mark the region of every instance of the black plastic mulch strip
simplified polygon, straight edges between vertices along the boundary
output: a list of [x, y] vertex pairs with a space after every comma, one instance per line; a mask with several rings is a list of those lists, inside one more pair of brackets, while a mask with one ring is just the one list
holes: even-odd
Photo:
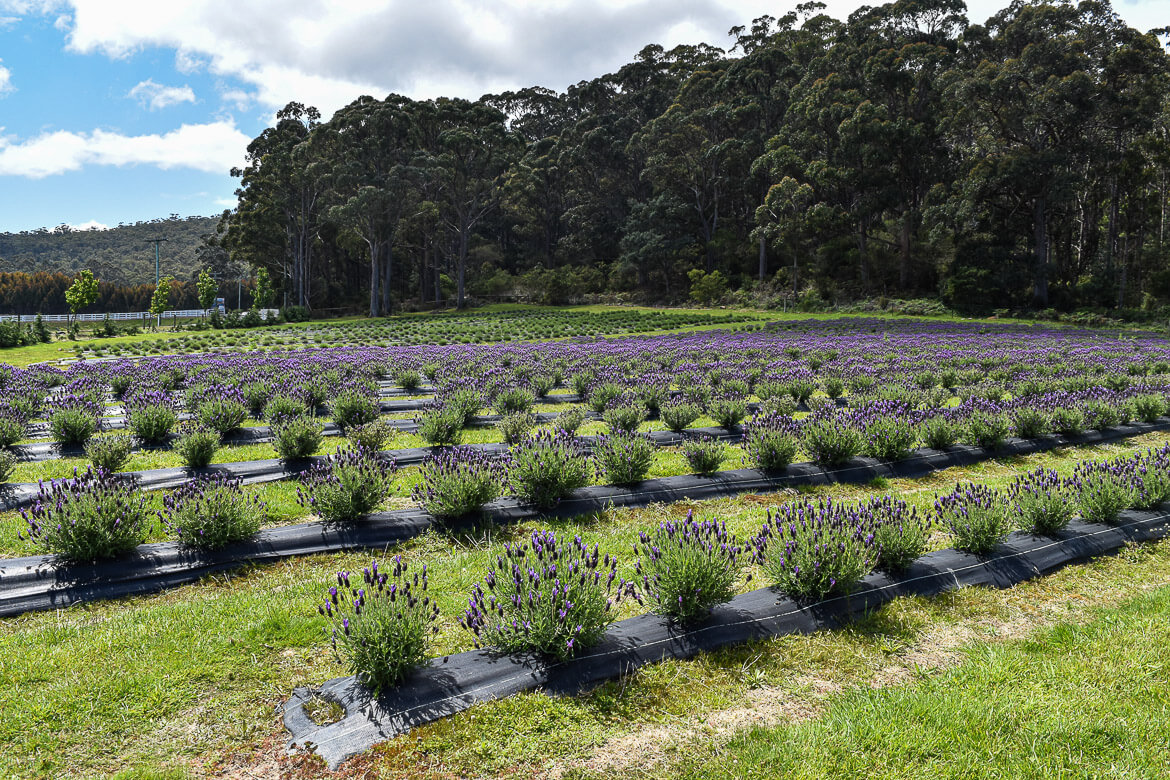
[[[62, 608], [83, 601], [112, 598], [159, 590], [191, 582], [207, 574], [248, 563], [271, 562], [288, 557], [363, 548], [379, 549], [420, 534], [437, 521], [419, 508], [373, 514], [356, 523], [338, 527], [311, 522], [263, 530], [251, 541], [239, 543], [214, 553], [196, 553], [172, 543], [141, 544], [134, 554], [120, 559], [81, 566], [58, 565], [50, 555], [0, 560], [0, 617], [36, 610]], [[479, 519], [499, 523], [594, 514], [614, 508], [644, 507], [651, 504], [727, 497], [748, 493], [764, 493], [802, 485], [863, 484], [877, 477], [912, 478], [957, 465], [966, 465], [999, 456], [1023, 455], [1071, 444], [1084, 446], [1170, 427], [1168, 423], [1085, 434], [1076, 442], [1049, 437], [1041, 440], [1013, 441], [995, 453], [971, 447], [959, 447], [947, 452], [920, 450], [909, 459], [890, 464], [859, 458], [839, 468], [826, 469], [807, 463], [792, 465], [782, 472], [763, 472], [751, 469], [718, 472], [708, 477], [689, 475], [648, 480], [631, 486], [591, 486], [575, 492], [551, 510], [541, 511], [508, 497], [486, 505]], [[281, 476], [237, 474], [246, 481], [256, 482], [291, 476], [311, 463], [307, 461], [286, 469]], [[258, 470], [279, 461], [260, 461], [245, 465]], [[177, 486], [187, 471], [170, 470]]]
[[[788, 634], [808, 633], [840, 625], [899, 596], [930, 596], [964, 587], [979, 586], [1006, 588], [1069, 565], [1114, 552], [1129, 542], [1144, 542], [1165, 538], [1170, 529], [1167, 512], [1124, 512], [1118, 526], [1107, 526], [1075, 522], [1052, 538], [1015, 532], [989, 556], [980, 557], [950, 549], [926, 554], [897, 577], [875, 572], [863, 579], [850, 595], [830, 598], [811, 604], [798, 604], [772, 588], [751, 591], [715, 609], [705, 622], [695, 627], [682, 627], [648, 614], [615, 623], [597, 646], [563, 663], [546, 662], [537, 657], [509, 656], [487, 651], [470, 651], [432, 660], [398, 687], [376, 698], [352, 677], [330, 680], [318, 688], [297, 688], [284, 707], [283, 720], [295, 746], [312, 748], [333, 770], [346, 759], [420, 725], [463, 711], [476, 704], [538, 689], [552, 695], [574, 694], [598, 683], [667, 659], [683, 659], [723, 647]], [[347, 714], [341, 720], [321, 727], [309, 719], [302, 706], [316, 696], [341, 704]]]

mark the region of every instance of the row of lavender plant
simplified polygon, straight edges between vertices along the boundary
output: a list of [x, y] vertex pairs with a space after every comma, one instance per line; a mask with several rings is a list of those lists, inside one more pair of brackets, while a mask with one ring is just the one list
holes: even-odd
[[[978, 485], [962, 485], [937, 499], [933, 513], [923, 516], [902, 500], [886, 496], [859, 502], [841, 502], [830, 499], [793, 501], [769, 512], [758, 532], [743, 544], [720, 522], [695, 520], [690, 512], [684, 521], [665, 520], [653, 531], [641, 531], [634, 549], [633, 579], [619, 577], [619, 559], [576, 537], [566, 541], [553, 531], [534, 531], [526, 542], [505, 545], [479, 583], [473, 587], [458, 622], [475, 636], [475, 646], [564, 660], [600, 641], [623, 599], [632, 599], [667, 619], [685, 626], [698, 624], [753, 577], [744, 564], [755, 563], [769, 582], [797, 601], [808, 602], [850, 592], [863, 577], [878, 568], [895, 574], [906, 570], [926, 551], [933, 526], [947, 528], [957, 549], [986, 555], [1006, 537], [1015, 515], [1034, 533], [1054, 534], [1067, 525], [1076, 507], [1087, 521], [1116, 522], [1125, 508], [1156, 506], [1170, 498], [1170, 445], [1111, 462], [1085, 462], [1066, 479], [1042, 468], [1023, 476], [1002, 492]], [[326, 617], [335, 652], [365, 684], [377, 691], [398, 684], [427, 659], [427, 638], [438, 630], [439, 608], [429, 596], [426, 566], [410, 578], [406, 562], [395, 556], [390, 573], [380, 572], [375, 561], [356, 583], [349, 572], [341, 572], [318, 612]]]

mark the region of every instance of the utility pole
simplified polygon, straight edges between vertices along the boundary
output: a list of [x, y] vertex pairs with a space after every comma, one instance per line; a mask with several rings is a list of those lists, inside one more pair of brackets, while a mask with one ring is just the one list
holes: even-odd
[[160, 280], [159, 244], [169, 240], [165, 238], [152, 238], [145, 240], [145, 243], [153, 243], [155, 248], [156, 262], [156, 288]]

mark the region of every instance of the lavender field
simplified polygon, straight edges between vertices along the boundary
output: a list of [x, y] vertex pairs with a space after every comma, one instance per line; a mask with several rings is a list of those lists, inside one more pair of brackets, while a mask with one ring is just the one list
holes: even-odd
[[[319, 766], [311, 749], [288, 757], [277, 746], [288, 737], [272, 715], [294, 691], [346, 676], [392, 700], [449, 659], [473, 661], [476, 647], [545, 663], [574, 663], [627, 622], [648, 614], [679, 631], [699, 629], [735, 597], [764, 589], [802, 605], [849, 595], [877, 575], [895, 580], [941, 550], [989, 561], [1023, 538], [1065, 539], [1088, 528], [1149, 524], [1170, 494], [1170, 344], [1157, 335], [976, 323], [849, 318], [651, 335], [578, 336], [554, 341], [338, 346], [130, 357], [0, 369], [0, 503], [0, 596], [6, 648], [54, 631], [48, 653], [65, 673], [55, 684], [37, 682], [38, 655], [15, 651], [5, 660], [8, 769], [59, 753], [72, 773], [98, 773], [130, 760], [195, 777], [272, 760], [284, 774]], [[340, 771], [406, 772], [394, 753], [424, 741], [437, 757], [437, 771], [493, 775], [521, 765], [534, 773], [628, 771], [610, 752], [649, 722], [675, 721], [689, 710], [717, 716], [751, 706], [753, 691], [782, 689], [793, 639], [779, 637], [664, 661], [568, 701], [527, 693], [410, 723], [411, 733], [340, 765]], [[910, 658], [924, 626], [951, 619], [932, 607], [897, 600], [877, 614], [919, 614], [920, 625], [878, 629], [862, 614], [852, 640], [830, 632], [840, 678], [857, 682], [873, 664], [873, 645], [898, 636], [884, 664]], [[97, 711], [34, 739], [77, 690], [94, 686], [126, 712], [127, 727]], [[1124, 565], [1114, 561], [1091, 577], [1075, 567], [1043, 579], [1097, 593], [1126, 592]], [[535, 751], [500, 732], [511, 717], [530, 717], [554, 732], [548, 752]], [[969, 610], [1007, 611], [1015, 596], [973, 595], [962, 590]], [[348, 714], [319, 694], [307, 700], [318, 727]], [[495, 739], [484, 764], [469, 770], [482, 739], [470, 725], [478, 717]], [[566, 707], [590, 725], [579, 743], [558, 725]], [[1164, 545], [1153, 544], [1136, 565], [1170, 569]], [[160, 697], [143, 694], [171, 676], [182, 681]], [[111, 747], [96, 752], [82, 733], [97, 730]], [[684, 725], [669, 737], [689, 746], [697, 737]], [[13, 692], [23, 685], [41, 702], [30, 708]], [[803, 673], [821, 663], [804, 649]], [[662, 687], [669, 672], [688, 684]], [[143, 640], [142, 660], [126, 652]], [[701, 693], [719, 679], [722, 694]]]

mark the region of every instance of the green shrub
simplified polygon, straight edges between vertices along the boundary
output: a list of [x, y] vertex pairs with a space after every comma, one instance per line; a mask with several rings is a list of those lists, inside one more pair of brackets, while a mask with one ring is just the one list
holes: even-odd
[[1136, 491], [1131, 478], [1119, 464], [1093, 462], [1084, 462], [1074, 471], [1071, 484], [1082, 519], [1088, 522], [1115, 524], [1122, 511], [1134, 505], [1137, 500]]
[[388, 495], [392, 484], [395, 465], [392, 460], [385, 460], [377, 453], [359, 448], [339, 451], [317, 463], [300, 478], [303, 489], [298, 488], [298, 503], [316, 513], [324, 522], [348, 522], [356, 520], [376, 509]]
[[1056, 471], [1041, 468], [1026, 474], [1009, 485], [1008, 497], [1021, 529], [1039, 535], [1051, 535], [1067, 526], [1073, 515], [1076, 502], [1065, 481]]
[[877, 568], [890, 573], [902, 572], [927, 551], [930, 532], [930, 521], [904, 502], [886, 495], [868, 502], [871, 511], [879, 517], [874, 532], [874, 542], [878, 550]]
[[493, 405], [498, 414], [505, 415], [530, 412], [534, 404], [535, 398], [532, 392], [524, 388], [514, 387], [505, 389], [496, 394]]
[[640, 532], [636, 552], [639, 557], [635, 565], [635, 571], [642, 583], [644, 595], [652, 599], [654, 612], [684, 624], [694, 624], [708, 616], [714, 607], [731, 599], [735, 594], [735, 585], [739, 568], [737, 559], [741, 552], [733, 535], [728, 534], [725, 523], [696, 522], [689, 510], [684, 522], [665, 521], [652, 533]]
[[727, 456], [727, 444], [708, 435], [684, 441], [682, 448], [683, 454], [693, 472], [702, 475], [707, 475], [718, 471]]
[[507, 479], [507, 469], [504, 461], [472, 447], [454, 447], [431, 455], [420, 467], [420, 484], [413, 490], [412, 497], [426, 511], [436, 517], [452, 518], [467, 516], [502, 495]]
[[179, 542], [188, 547], [206, 550], [219, 549], [231, 543], [249, 539], [258, 532], [267, 506], [256, 494], [247, 494], [241, 489], [239, 480], [220, 475], [201, 477], [188, 482], [164, 498], [163, 522]]
[[328, 597], [318, 608], [319, 613], [329, 619], [333, 650], [337, 656], [361, 682], [376, 694], [397, 685], [426, 660], [430, 637], [437, 632], [438, 606], [427, 593], [428, 579], [426, 566], [411, 578], [406, 561], [395, 555], [390, 573], [381, 572], [376, 561], [364, 570], [361, 582], [353, 581], [349, 572], [338, 572], [336, 586], [330, 588]]
[[322, 426], [315, 419], [305, 416], [297, 416], [290, 418], [283, 418], [272, 426], [273, 446], [278, 455], [284, 460], [292, 460], [309, 457], [319, 449], [323, 440]]
[[346, 437], [351, 444], [373, 451], [379, 451], [384, 450], [395, 434], [395, 429], [385, 420], [376, 419], [363, 425], [352, 426], [345, 431]]
[[741, 397], [723, 396], [713, 400], [708, 407], [708, 414], [713, 419], [723, 428], [729, 430], [735, 430], [747, 415], [747, 404], [745, 399]]
[[149, 507], [145, 494], [129, 482], [99, 468], [90, 470], [71, 479], [42, 486], [37, 500], [31, 509], [22, 510], [29, 538], [42, 550], [70, 563], [88, 562], [115, 557], [131, 552], [146, 539], [154, 514]]
[[655, 444], [645, 436], [626, 432], [598, 437], [593, 447], [593, 457], [604, 477], [611, 484], [622, 485], [635, 483], [643, 480], [648, 472], [654, 460]]
[[220, 433], [200, 426], [195, 426], [183, 431], [175, 444], [175, 450], [183, 460], [185, 467], [194, 469], [206, 467], [212, 460], [220, 445]]
[[16, 458], [11, 452], [0, 449], [0, 484], [7, 483], [14, 471], [16, 464]]
[[122, 468], [129, 458], [132, 448], [132, 438], [126, 434], [109, 434], [91, 438], [85, 445], [86, 456], [94, 466], [109, 472], [115, 472]]
[[1035, 439], [1049, 432], [1050, 424], [1047, 416], [1039, 409], [1025, 406], [1015, 410], [1012, 416], [1012, 426], [1016, 436], [1025, 439]]
[[307, 414], [309, 410], [305, 403], [301, 400], [284, 395], [277, 395], [269, 399], [264, 409], [264, 419], [272, 424], [293, 418], [300, 417]]
[[511, 448], [509, 480], [519, 498], [541, 509], [550, 509], [573, 491], [589, 484], [591, 470], [589, 461], [576, 438], [562, 432], [554, 433], [539, 432]]
[[632, 402], [617, 402], [604, 410], [602, 417], [609, 427], [611, 432], [635, 432], [647, 415], [645, 407]]

